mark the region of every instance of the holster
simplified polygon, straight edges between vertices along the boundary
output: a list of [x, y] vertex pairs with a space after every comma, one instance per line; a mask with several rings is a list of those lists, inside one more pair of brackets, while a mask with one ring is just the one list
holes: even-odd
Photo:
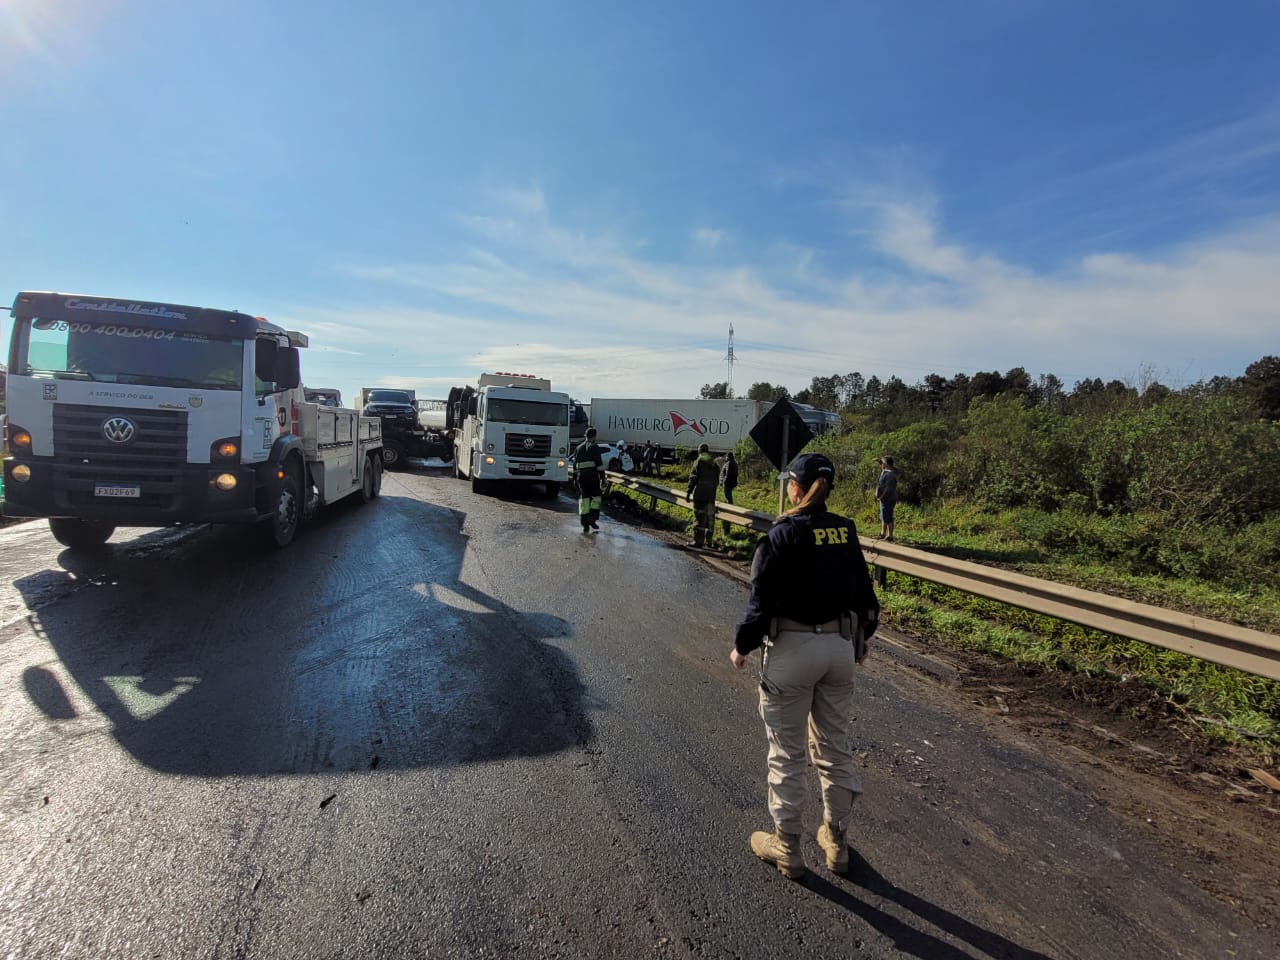
[[867, 654], [867, 639], [859, 617], [853, 611], [846, 611], [841, 614], [840, 620], [841, 624], [841, 636], [851, 641], [854, 646], [856, 660], [861, 660]]

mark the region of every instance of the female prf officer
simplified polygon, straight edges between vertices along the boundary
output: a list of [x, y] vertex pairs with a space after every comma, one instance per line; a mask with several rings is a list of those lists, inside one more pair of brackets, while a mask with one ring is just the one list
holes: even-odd
[[741, 670], [749, 653], [762, 646], [760, 709], [768, 739], [768, 802], [776, 830], [751, 834], [751, 848], [758, 858], [774, 864], [787, 877], [799, 879], [805, 872], [801, 841], [807, 747], [821, 782], [824, 823], [816, 836], [832, 872], [847, 873], [849, 857], [844, 831], [856, 796], [863, 791], [850, 744], [849, 725], [853, 703], [855, 666], [866, 653], [856, 645], [860, 635], [865, 643], [877, 626], [879, 606], [853, 521], [828, 512], [826, 502], [834, 483], [834, 464], [822, 454], [798, 456], [784, 475], [792, 508], [782, 515], [758, 545], [753, 562], [751, 595], [745, 616], [737, 628], [731, 663]]

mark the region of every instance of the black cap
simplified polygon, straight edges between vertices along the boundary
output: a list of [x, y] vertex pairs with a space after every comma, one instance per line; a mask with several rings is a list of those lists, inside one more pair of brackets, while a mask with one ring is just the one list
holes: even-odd
[[819, 478], [825, 478], [828, 482], [829, 487], [834, 488], [835, 469], [834, 465], [830, 459], [823, 454], [803, 454], [795, 459], [787, 470], [780, 474], [780, 478], [792, 478], [806, 490]]

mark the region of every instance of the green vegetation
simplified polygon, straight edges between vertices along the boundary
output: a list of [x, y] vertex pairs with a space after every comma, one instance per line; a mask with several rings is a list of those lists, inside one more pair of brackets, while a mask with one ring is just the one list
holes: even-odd
[[[855, 519], [865, 537], [880, 530], [873, 491], [880, 454], [892, 454], [901, 473], [896, 532], [899, 543], [1280, 634], [1280, 357], [1264, 357], [1235, 379], [1220, 377], [1174, 391], [1156, 382], [1134, 385], [1085, 379], [1068, 392], [1052, 374], [1033, 380], [1024, 370], [928, 378], [916, 385], [853, 374], [816, 378], [795, 399], [842, 413], [845, 430], [815, 440], [807, 449], [824, 452], [836, 462], [839, 478], [831, 508]], [[985, 650], [1018, 662], [1087, 674], [1137, 677], [1163, 697], [1172, 710], [1214, 735], [1248, 743], [1273, 759], [1280, 750], [1280, 684], [891, 573], [882, 595], [887, 621], [955, 647]], [[740, 446], [737, 503], [771, 514], [778, 508], [776, 473], [750, 442]], [[780, 388], [766, 383], [751, 386], [751, 399], [776, 399]]]

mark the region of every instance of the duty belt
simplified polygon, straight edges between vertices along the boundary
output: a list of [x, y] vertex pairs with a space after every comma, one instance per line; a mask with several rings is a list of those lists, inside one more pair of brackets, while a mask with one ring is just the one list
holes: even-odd
[[820, 624], [809, 624], [779, 617], [774, 620], [775, 628], [773, 632], [787, 631], [821, 633], [834, 633], [839, 634], [841, 630], [841, 622], [840, 618]]

